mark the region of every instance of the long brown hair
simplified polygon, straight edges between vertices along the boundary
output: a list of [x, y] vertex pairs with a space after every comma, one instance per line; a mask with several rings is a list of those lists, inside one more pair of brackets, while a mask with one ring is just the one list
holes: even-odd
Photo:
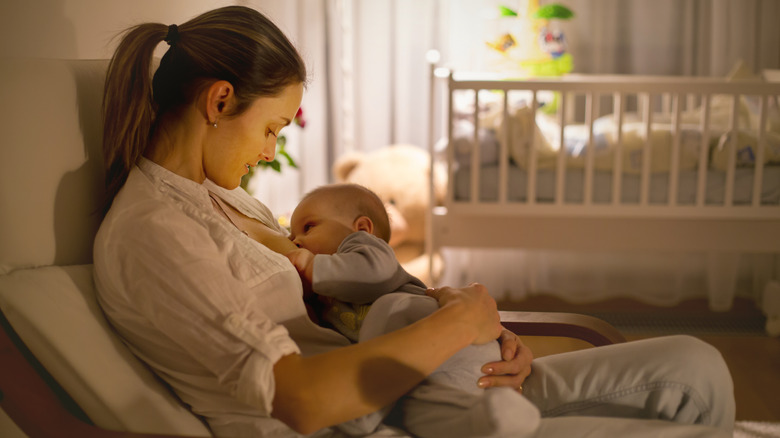
[[[233, 85], [237, 103], [231, 115], [235, 116], [245, 111], [256, 98], [276, 95], [290, 84], [305, 83], [307, 78], [305, 65], [296, 49], [280, 29], [261, 13], [248, 7], [230, 6], [206, 12], [179, 26], [170, 26], [158, 23], [147, 23], [134, 26], [125, 31], [108, 68], [103, 97], [103, 145], [106, 176], [106, 210], [126, 180], [131, 168], [144, 152], [155, 131], [165, 119], [193, 102], [203, 87], [215, 80], [226, 80]], [[167, 41], [170, 45], [152, 78], [154, 49], [163, 41]]]

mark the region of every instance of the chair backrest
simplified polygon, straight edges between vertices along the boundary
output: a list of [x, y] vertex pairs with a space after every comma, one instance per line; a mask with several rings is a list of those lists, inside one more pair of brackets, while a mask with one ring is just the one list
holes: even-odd
[[92, 243], [100, 218], [98, 213], [100, 193], [103, 186], [100, 110], [103, 82], [107, 61], [18, 60], [3, 60], [0, 72], [6, 86], [0, 88], [0, 101], [10, 103], [2, 106], [0, 141], [0, 206], [3, 212], [0, 218], [0, 273], [24, 267], [91, 263]]
[[102, 168], [100, 110], [107, 60], [48, 60], [0, 59], [0, 77], [5, 81], [0, 90], [1, 113], [0, 120], [0, 310], [29, 349], [96, 425], [108, 429], [138, 432], [209, 436], [209, 430], [180, 403], [130, 351], [108, 325], [96, 301], [91, 262], [93, 240], [101, 218], [101, 196], [104, 183]]

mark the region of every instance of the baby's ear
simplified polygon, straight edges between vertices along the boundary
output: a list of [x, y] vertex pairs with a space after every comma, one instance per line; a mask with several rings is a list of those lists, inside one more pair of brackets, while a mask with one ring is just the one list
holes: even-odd
[[353, 223], [353, 231], [364, 231], [372, 235], [374, 231], [374, 225], [371, 219], [367, 216], [359, 216]]

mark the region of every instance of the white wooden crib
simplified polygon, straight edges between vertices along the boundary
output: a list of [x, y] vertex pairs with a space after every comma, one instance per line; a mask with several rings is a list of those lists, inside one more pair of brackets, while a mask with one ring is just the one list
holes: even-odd
[[[777, 104], [780, 82], [768, 80], [730, 80], [714, 78], [570, 75], [562, 78], [517, 80], [448, 71], [431, 66], [431, 144], [432, 169], [446, 168], [447, 186], [443, 202], [432, 202], [427, 237], [430, 255], [444, 247], [479, 248], [519, 248], [532, 250], [704, 252], [710, 274], [708, 295], [712, 309], [727, 310], [733, 301], [737, 264], [742, 253], [780, 254], [780, 117]], [[436, 123], [442, 123], [445, 141], [436, 141]], [[434, 177], [430, 180], [431, 199], [435, 199]], [[438, 97], [436, 89], [446, 90]]]

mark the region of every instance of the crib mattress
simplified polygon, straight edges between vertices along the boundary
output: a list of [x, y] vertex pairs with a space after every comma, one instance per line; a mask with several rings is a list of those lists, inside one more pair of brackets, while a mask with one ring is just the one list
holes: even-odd
[[[780, 205], [780, 166], [768, 166], [764, 168], [761, 196], [761, 205]], [[494, 202], [498, 200], [499, 165], [483, 165], [480, 169], [479, 199], [483, 202]], [[508, 180], [507, 201], [512, 202], [525, 202], [527, 197], [528, 171], [511, 164], [508, 169]], [[753, 168], [736, 168], [735, 173], [733, 204], [744, 205], [752, 202], [754, 172]], [[709, 205], [724, 205], [726, 173], [718, 170], [709, 170], [707, 176], [705, 203]], [[584, 198], [583, 190], [585, 173], [583, 169], [568, 169], [565, 176], [564, 203], [582, 203]], [[677, 205], [694, 205], [696, 201], [697, 183], [697, 172], [690, 170], [679, 171], [679, 181], [677, 197]], [[592, 203], [603, 204], [612, 202], [612, 171], [594, 171]], [[541, 169], [537, 172], [536, 203], [553, 203], [555, 196], [555, 170]], [[651, 173], [648, 200], [650, 204], [668, 204], [669, 173]], [[641, 177], [635, 174], [622, 174], [621, 204], [633, 204], [640, 202]], [[459, 201], [470, 201], [471, 168], [463, 167], [454, 172], [454, 200]]]

